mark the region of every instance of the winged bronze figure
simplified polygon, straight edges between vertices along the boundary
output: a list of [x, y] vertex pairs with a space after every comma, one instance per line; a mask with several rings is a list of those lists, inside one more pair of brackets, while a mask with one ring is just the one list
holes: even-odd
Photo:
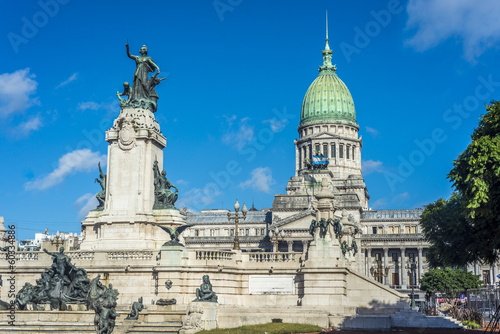
[[182, 225], [178, 227], [175, 229], [173, 229], [169, 227], [159, 225], [155, 223], [152, 224], [159, 227], [168, 233], [171, 238], [170, 242], [166, 242], [163, 246], [184, 246], [184, 245], [180, 243], [179, 238], [180, 234], [186, 229], [190, 227], [196, 225], [194, 224], [188, 224]]

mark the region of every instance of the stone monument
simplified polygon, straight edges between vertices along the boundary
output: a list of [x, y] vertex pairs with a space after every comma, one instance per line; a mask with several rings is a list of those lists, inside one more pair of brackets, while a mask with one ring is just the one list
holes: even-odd
[[[163, 150], [166, 146], [166, 141], [155, 118], [158, 98], [155, 88], [163, 79], [157, 78], [161, 70], [148, 54], [147, 46], [142, 46], [138, 56], [131, 55], [128, 44], [126, 46], [127, 56], [135, 61], [136, 67], [133, 77], [132, 86], [125, 81], [123, 94], [117, 93], [120, 103], [121, 111], [111, 127], [106, 133], [106, 140], [109, 144], [108, 151], [107, 174], [100, 170], [100, 183], [103, 189], [98, 195], [99, 207], [95, 210], [90, 212], [82, 223], [84, 238], [81, 250], [115, 250], [120, 249], [143, 250], [160, 248], [164, 240], [163, 233], [159, 228], [154, 227], [153, 223], [173, 228], [185, 224], [185, 215], [175, 208], [174, 204], [178, 196], [178, 189], [167, 180], [163, 164]], [[174, 192], [169, 188], [175, 188]], [[150, 78], [150, 73], [154, 73]]]

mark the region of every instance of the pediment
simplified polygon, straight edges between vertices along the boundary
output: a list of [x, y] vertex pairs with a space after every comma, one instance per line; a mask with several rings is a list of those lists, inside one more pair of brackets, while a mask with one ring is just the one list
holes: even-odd
[[273, 216], [273, 222], [270, 228], [272, 229], [276, 227], [283, 229], [308, 229], [310, 225], [312, 219], [316, 218], [315, 210], [305, 210], [300, 212], [293, 214], [285, 218], [281, 218], [278, 216]]

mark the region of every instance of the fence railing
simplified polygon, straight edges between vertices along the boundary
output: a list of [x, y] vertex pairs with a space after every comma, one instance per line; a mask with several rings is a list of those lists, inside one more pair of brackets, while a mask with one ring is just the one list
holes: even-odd
[[298, 262], [302, 253], [286, 252], [264, 252], [260, 253], [249, 253], [249, 261], [252, 262]]
[[233, 254], [232, 252], [224, 251], [215, 251], [201, 250], [197, 250], [195, 256], [196, 260], [203, 260], [224, 261], [228, 261], [232, 260], [232, 256]]

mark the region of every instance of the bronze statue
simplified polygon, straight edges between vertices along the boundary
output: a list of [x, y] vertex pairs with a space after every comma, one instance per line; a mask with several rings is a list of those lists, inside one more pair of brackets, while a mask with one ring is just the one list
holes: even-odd
[[143, 301], [143, 297], [138, 298], [138, 302], [134, 302], [132, 305], [132, 308], [130, 314], [124, 319], [129, 320], [137, 320], [139, 315], [140, 314], [138, 313], [144, 309]]
[[209, 277], [208, 275], [204, 275], [203, 278], [203, 283], [199, 286], [201, 287], [196, 289], [196, 299], [192, 301], [197, 302], [203, 301], [206, 302], [217, 302], [218, 298], [215, 292], [212, 291], [212, 286], [210, 282]]
[[[127, 56], [136, 62], [136, 69], [133, 77], [132, 88], [126, 81], [124, 84], [124, 93], [117, 93], [121, 107], [144, 108], [151, 110], [151, 111], [156, 113], [158, 96], [154, 88], [156, 86], [165, 78], [159, 78], [157, 77], [160, 72], [158, 65], [151, 59], [153, 58], [147, 56], [148, 52], [147, 48], [144, 44], [140, 50], [139, 49], [140, 56], [131, 55], [128, 43], [126, 45]], [[153, 73], [156, 72], [150, 79], [149, 77], [149, 73]], [[121, 96], [128, 96], [127, 100], [121, 98]]]
[[160, 227], [162, 229], [168, 233], [171, 239], [168, 243], [167, 241], [163, 246], [184, 246], [184, 245], [180, 243], [179, 238], [180, 234], [186, 229], [192, 226], [194, 226], [194, 224], [188, 224], [182, 225], [176, 228], [175, 230], [171, 228], [159, 225], [155, 223], [153, 225]]
[[67, 271], [69, 275], [69, 272], [75, 269], [68, 256], [64, 254], [64, 247], [60, 247], [59, 252], [60, 253], [53, 253], [49, 252], [45, 249], [42, 250], [53, 258], [53, 263], [51, 268], [55, 271], [56, 274], [60, 275], [61, 279], [65, 278]]
[[[178, 190], [166, 177], [166, 171], [164, 170], [160, 172], [158, 165], [158, 160], [153, 163], [154, 178], [155, 198], [155, 203], [152, 209], [176, 209], [174, 205], [178, 198]], [[175, 193], [170, 189], [171, 188], [175, 188]]]
[[311, 222], [309, 229], [309, 233], [313, 236], [314, 239], [314, 234], [316, 229], [318, 226], [318, 224], [316, 220], [314, 218]]
[[100, 179], [95, 178], [95, 182], [99, 183], [102, 189], [96, 196], [97, 199], [99, 203], [95, 211], [101, 211], [104, 209], [104, 205], [106, 196], [106, 174], [104, 174], [101, 167], [99, 161], [98, 165], [100, 174]]

